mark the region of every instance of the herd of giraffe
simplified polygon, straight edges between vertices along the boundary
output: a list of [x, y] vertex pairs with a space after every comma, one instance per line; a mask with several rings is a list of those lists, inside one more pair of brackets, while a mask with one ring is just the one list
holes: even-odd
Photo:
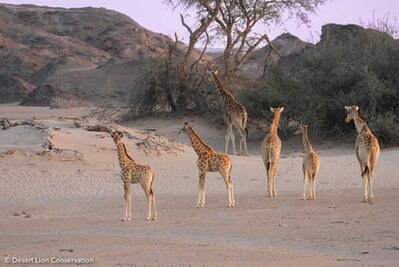
[[[211, 74], [224, 101], [227, 130], [225, 138], [225, 153], [218, 153], [203, 141], [188, 122], [185, 122], [179, 133], [184, 132], [188, 134], [193, 148], [198, 156], [197, 165], [199, 172], [199, 190], [197, 208], [203, 208], [205, 204], [205, 178], [207, 172], [219, 172], [224, 179], [228, 193], [228, 207], [235, 207], [235, 200], [231, 175], [232, 167], [232, 161], [227, 154], [230, 139], [231, 140], [234, 154], [236, 154], [233, 126], [237, 128], [240, 135], [240, 155], [248, 155], [246, 137], [247, 139], [247, 120], [248, 116], [244, 106], [235, 100], [233, 94], [226, 89], [218, 77], [216, 71], [212, 71]], [[155, 200], [155, 194], [152, 189], [154, 178], [154, 173], [150, 166], [139, 164], [129, 156], [121, 139], [124, 135], [119, 131], [112, 131], [111, 136], [116, 144], [121, 170], [121, 177], [124, 187], [125, 215], [122, 221], [131, 221], [131, 184], [140, 183], [148, 199], [148, 215], [147, 220], [157, 220], [157, 214]], [[355, 146], [356, 155], [360, 165], [364, 188], [364, 202], [374, 203], [373, 184], [374, 176], [380, 151], [378, 141], [369, 128], [366, 122], [360, 118], [357, 106], [345, 106], [347, 113], [346, 122], [354, 121], [358, 134]], [[279, 120], [284, 107], [270, 108], [274, 116], [269, 132], [264, 139], [261, 146], [263, 160], [266, 170], [268, 185], [267, 197], [276, 197], [276, 173], [281, 151], [281, 140], [278, 135]], [[316, 185], [317, 175], [320, 165], [320, 159], [310, 142], [308, 136], [308, 125], [301, 124], [299, 130], [302, 134], [303, 138], [304, 153], [302, 167], [304, 182], [303, 199], [316, 200]], [[309, 184], [309, 196], [305, 195]]]

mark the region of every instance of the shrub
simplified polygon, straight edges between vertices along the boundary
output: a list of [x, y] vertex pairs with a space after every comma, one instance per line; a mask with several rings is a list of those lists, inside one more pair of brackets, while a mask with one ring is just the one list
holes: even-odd
[[341, 43], [334, 40], [322, 40], [319, 44], [305, 48], [302, 52], [281, 59], [279, 63], [271, 68], [266, 78], [260, 81], [257, 86], [241, 93], [240, 98], [248, 110], [251, 116], [270, 116], [267, 111], [269, 106], [284, 105], [286, 116], [311, 124], [318, 134], [322, 136], [341, 137], [353, 132], [353, 128], [344, 123], [345, 114], [344, 105], [359, 105], [362, 117], [369, 122], [369, 126], [383, 145], [399, 144], [399, 42], [382, 33], [360, 30], [353, 39]]

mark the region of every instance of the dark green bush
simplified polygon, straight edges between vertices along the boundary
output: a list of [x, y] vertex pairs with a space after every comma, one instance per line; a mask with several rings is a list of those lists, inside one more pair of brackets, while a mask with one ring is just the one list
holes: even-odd
[[269, 116], [268, 107], [281, 105], [285, 106], [285, 116], [293, 118], [311, 124], [318, 134], [322, 136], [341, 137], [347, 135], [353, 135], [353, 126], [349, 127], [344, 121], [346, 113], [343, 105], [359, 105], [362, 118], [369, 122], [369, 126], [383, 145], [399, 144], [399, 41], [393, 39], [384, 33], [362, 31], [353, 39], [338, 43], [334, 40], [323, 40], [317, 45], [308, 47], [298, 54], [289, 56], [280, 60], [278, 64], [270, 68], [267, 77], [260, 81], [257, 86], [241, 93], [240, 98], [249, 111], [250, 116]]
[[132, 108], [133, 115], [143, 115], [153, 113], [175, 113], [179, 115], [186, 113], [202, 114], [209, 111], [208, 98], [209, 93], [214, 90], [209, 82], [208, 75], [205, 71], [205, 66], [200, 66], [194, 70], [188, 71], [186, 79], [183, 79], [176, 61], [172, 61], [166, 58], [161, 58], [149, 63], [146, 72], [136, 81], [135, 88], [132, 92], [130, 101]]

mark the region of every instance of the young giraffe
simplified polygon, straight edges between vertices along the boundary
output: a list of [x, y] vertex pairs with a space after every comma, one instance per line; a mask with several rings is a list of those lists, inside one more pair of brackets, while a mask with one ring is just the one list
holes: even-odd
[[[301, 124], [300, 129], [303, 135], [303, 141], [304, 151], [303, 164], [304, 186], [303, 196], [302, 199], [307, 199], [316, 200], [316, 184], [317, 176], [320, 165], [320, 160], [318, 154], [314, 151], [312, 146], [308, 138], [308, 125]], [[308, 181], [309, 180], [309, 193], [310, 195], [308, 199], [306, 196], [306, 192]]]
[[[155, 195], [152, 189], [154, 174], [150, 166], [144, 165], [139, 164], [128, 155], [126, 148], [121, 139], [123, 137], [123, 133], [116, 131], [112, 131], [111, 136], [115, 143], [117, 148], [119, 161], [121, 169], [121, 178], [123, 182], [124, 188], [125, 210], [125, 216], [121, 221], [130, 221], [132, 216], [131, 213], [131, 184], [140, 183], [147, 197], [148, 201], [148, 215], [147, 220], [157, 220], [157, 214], [155, 202]], [[152, 215], [152, 208], [154, 212]]]
[[216, 152], [210, 147], [204, 143], [188, 122], [185, 122], [182, 129], [179, 132], [185, 131], [189, 135], [193, 148], [198, 156], [197, 164], [199, 171], [199, 193], [198, 197], [197, 208], [201, 207], [202, 209], [205, 205], [205, 179], [207, 171], [214, 172], [219, 172], [224, 179], [228, 192], [228, 207], [235, 207], [235, 201], [233, 189], [233, 182], [231, 178], [232, 162], [227, 154], [221, 154]]
[[262, 155], [265, 166], [266, 167], [268, 183], [268, 197], [276, 197], [275, 177], [279, 159], [281, 151], [281, 141], [277, 133], [279, 125], [280, 116], [284, 109], [283, 107], [269, 109], [274, 113], [274, 118], [270, 128], [270, 132], [264, 139], [262, 143]]
[[235, 139], [233, 131], [233, 124], [240, 133], [240, 153], [242, 156], [242, 152], [243, 146], [245, 155], [248, 155], [246, 138], [248, 133], [247, 126], [247, 118], [248, 116], [244, 106], [236, 101], [232, 93], [227, 90], [219, 79], [217, 75], [217, 71], [212, 71], [211, 73], [214, 80], [217, 86], [224, 101], [224, 105], [226, 121], [227, 125], [227, 130], [225, 138], [225, 153], [228, 153], [229, 140], [231, 139], [234, 154], [236, 154]]
[[377, 138], [373, 134], [365, 121], [361, 119], [358, 113], [359, 106], [344, 106], [347, 112], [347, 116], [345, 120], [347, 123], [354, 119], [355, 126], [357, 130], [358, 134], [355, 145], [356, 155], [360, 164], [361, 171], [361, 175], [363, 179], [364, 193], [364, 197], [363, 201], [366, 202], [368, 201], [370, 204], [374, 204], [374, 200], [373, 187], [374, 176], [380, 152], [379, 144]]

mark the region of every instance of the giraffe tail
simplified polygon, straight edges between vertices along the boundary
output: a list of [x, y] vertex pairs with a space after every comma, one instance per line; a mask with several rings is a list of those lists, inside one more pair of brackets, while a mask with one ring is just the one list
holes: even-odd
[[313, 171], [311, 174], [312, 181], [314, 178], [315, 180], [316, 175], [316, 171]]
[[246, 113], [245, 113], [242, 119], [242, 128], [243, 126], [246, 134], [246, 136], [248, 136], [248, 132], [247, 121], [247, 117]]
[[[268, 147], [268, 160], [266, 168], [267, 168], [267, 171], [270, 172], [271, 166], [271, 156], [272, 152], [270, 147]], [[270, 173], [269, 172], [269, 177], [270, 177]]]
[[370, 174], [370, 171], [368, 166], [366, 166], [364, 170], [361, 174], [361, 176], [363, 179], [366, 174]]
[[271, 166], [271, 162], [268, 162], [266, 166], [266, 170], [269, 172]]

